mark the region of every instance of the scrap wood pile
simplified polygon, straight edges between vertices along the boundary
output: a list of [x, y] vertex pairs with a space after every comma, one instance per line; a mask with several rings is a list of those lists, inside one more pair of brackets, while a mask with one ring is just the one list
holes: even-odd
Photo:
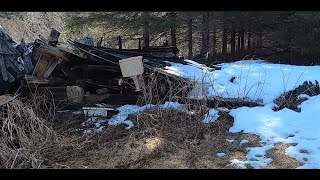
[[30, 73], [33, 69], [30, 57], [32, 51], [27, 45], [23, 39], [22, 39], [20, 44], [15, 43], [12, 39], [4, 30], [0, 25], [0, 72], [1, 70], [0, 77], [0, 95], [9, 92], [12, 88], [11, 84], [15, 84], [26, 74]]
[[[168, 88], [167, 81], [178, 81], [181, 86], [180, 90], [182, 91], [184, 84], [189, 86], [193, 83], [184, 78], [165, 72], [163, 68], [170, 65], [170, 62], [186, 64], [189, 63], [184, 60], [172, 55], [172, 47], [154, 47], [139, 49], [113, 49], [94, 45], [94, 42], [79, 40], [64, 42], [59, 42], [60, 33], [53, 28], [47, 39], [41, 37], [31, 44], [27, 44], [22, 40], [20, 44], [15, 43], [5, 31], [1, 27], [0, 32], [0, 66], [1, 70], [0, 81], [0, 94], [13, 93], [18, 89], [24, 94], [28, 91], [33, 91], [36, 89], [42, 91], [49, 90], [57, 101], [78, 104], [102, 102], [125, 104], [131, 102], [136, 102], [138, 96], [142, 94], [143, 88], [148, 86], [148, 78], [152, 75], [157, 74], [157, 76], [162, 77], [159, 83], [164, 89]], [[162, 96], [165, 96], [167, 90], [164, 90]], [[18, 88], [22, 84], [22, 88]]]

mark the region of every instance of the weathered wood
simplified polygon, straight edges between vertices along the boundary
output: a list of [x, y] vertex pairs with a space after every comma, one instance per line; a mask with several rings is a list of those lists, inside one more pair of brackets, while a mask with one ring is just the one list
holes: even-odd
[[96, 93], [100, 95], [101, 94], [105, 94], [109, 92], [109, 89], [107, 88], [100, 88], [102, 89], [98, 89], [97, 88]]
[[47, 69], [45, 73], [44, 74], [43, 78], [48, 78], [51, 74], [55, 68], [59, 63], [60, 60], [55, 58], [54, 57]]
[[87, 59], [87, 56], [77, 48], [74, 46], [73, 45], [61, 42], [59, 42], [58, 44], [57, 42], [56, 48], [57, 48], [62, 51], [69, 53], [84, 59]]
[[31, 73], [33, 71], [34, 67], [31, 60], [27, 45], [24, 39], [22, 37], [21, 42], [20, 44], [23, 50], [22, 57], [25, 63], [25, 68], [24, 72], [27, 74]]
[[58, 42], [58, 39], [60, 35], [60, 32], [53, 28], [52, 27], [50, 34], [48, 38], [48, 42]]
[[121, 36], [119, 36], [117, 37], [118, 43], [119, 50], [120, 49], [122, 49], [122, 41]]
[[34, 47], [38, 50], [46, 54], [48, 54], [61, 58], [59, 59], [67, 60], [69, 59], [64, 55], [66, 54], [58, 49], [59, 48], [53, 47], [51, 46], [46, 44], [40, 40], [38, 39], [37, 39], [34, 44]]
[[138, 49], [141, 50], [142, 48], [141, 42], [141, 38], [138, 38]]
[[52, 61], [52, 57], [50, 55], [46, 54], [42, 54], [38, 60], [35, 68], [33, 72], [33, 76], [40, 78], [38, 79], [43, 79], [43, 77], [46, 71], [48, 66], [51, 62]]
[[12, 76], [10, 72], [7, 72], [8, 77], [8, 81], [9, 83], [13, 83], [15, 81], [15, 77], [14, 79], [13, 74]]
[[116, 66], [100, 65], [88, 65], [88, 69], [95, 69], [104, 71], [113, 72], [119, 72], [120, 74], [120, 67]]
[[2, 54], [0, 54], [0, 65], [2, 77], [4, 81], [8, 81], [8, 76], [5, 64], [5, 60]]

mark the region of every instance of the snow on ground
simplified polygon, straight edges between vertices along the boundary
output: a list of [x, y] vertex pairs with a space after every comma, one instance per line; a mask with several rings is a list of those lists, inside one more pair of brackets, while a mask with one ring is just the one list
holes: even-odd
[[244, 139], [240, 141], [240, 145], [250, 142], [248, 140]]
[[118, 108], [116, 109], [120, 112], [118, 114], [114, 116], [110, 119], [108, 120], [108, 124], [111, 125], [125, 124], [128, 125], [127, 129], [131, 129], [129, 128], [133, 127], [133, 122], [131, 120], [127, 120], [129, 114], [138, 113], [136, 112], [142, 111], [147, 107], [145, 106], [141, 107], [137, 105], [125, 105]]
[[[259, 154], [263, 156], [257, 161], [247, 161], [256, 168], [260, 168], [271, 162], [271, 159], [264, 157], [266, 151], [272, 148], [275, 143], [297, 143], [297, 146], [292, 146], [286, 149], [286, 154], [305, 164], [298, 168], [320, 168], [320, 132], [317, 127], [320, 127], [320, 95], [309, 98], [309, 99], [301, 103], [301, 113], [285, 108], [279, 111], [273, 111], [270, 106], [247, 108], [249, 107], [243, 107], [231, 110], [230, 115], [234, 116], [234, 125], [230, 128], [230, 132], [239, 132], [243, 130], [244, 133], [249, 133], [256, 134], [260, 136], [265, 145], [261, 147], [247, 148], [250, 150], [247, 159], [249, 159]], [[306, 161], [303, 159], [305, 158], [309, 159]]]
[[[196, 82], [196, 86], [191, 93], [188, 95], [193, 98], [201, 98], [205, 96], [210, 98], [217, 96], [224, 98], [241, 98], [253, 100], [262, 100], [264, 107], [243, 107], [231, 110], [229, 114], [234, 117], [235, 121], [233, 127], [231, 127], [230, 132], [239, 132], [243, 130], [246, 133], [250, 133], [259, 135], [265, 144], [261, 147], [248, 147], [247, 161], [232, 160], [230, 165], [237, 165], [244, 168], [244, 164], [248, 163], [255, 168], [262, 168], [273, 160], [265, 157], [267, 151], [274, 147], [274, 143], [297, 143], [297, 146], [292, 146], [286, 149], [286, 154], [306, 164], [298, 168], [320, 168], [320, 131], [315, 128], [320, 126], [320, 120], [316, 117], [320, 117], [320, 96], [310, 97], [306, 95], [300, 95], [299, 98], [308, 98], [300, 106], [302, 111], [299, 113], [286, 108], [276, 112], [271, 109], [276, 105], [272, 102], [285, 92], [292, 90], [300, 85], [305, 81], [320, 81], [320, 66], [298, 66], [279, 64], [272, 64], [262, 60], [245, 60], [232, 63], [226, 63], [220, 64], [221, 70], [214, 70], [190, 60], [186, 60], [191, 65], [185, 65], [173, 63], [171, 67], [167, 67], [167, 72], [187, 78]], [[213, 114], [217, 111], [213, 109], [210, 110]], [[208, 121], [206, 116], [204, 122]], [[228, 111], [220, 108], [219, 110]]]
[[230, 143], [234, 142], [234, 140], [232, 139], [226, 139], [226, 141]]
[[246, 162], [240, 161], [236, 159], [234, 159], [229, 162], [232, 162], [228, 165], [226, 166], [236, 166], [240, 168], [245, 169], [246, 168], [245, 163], [246, 165]]
[[215, 109], [210, 109], [206, 115], [205, 116], [203, 122], [206, 123], [213, 122], [215, 121], [220, 117], [217, 110]]
[[[124, 105], [118, 108], [115, 109], [119, 111], [119, 113], [118, 114], [112, 117], [108, 120], [107, 120], [109, 125], [113, 125], [126, 124], [128, 129], [132, 128], [134, 125], [132, 121], [133, 120], [128, 119], [128, 115], [130, 114], [134, 114], [148, 109], [157, 108], [157, 107], [161, 109], [162, 110], [170, 109], [171, 108], [181, 111], [187, 111], [187, 109], [185, 105], [175, 102], [166, 102], [162, 105], [156, 106], [157, 105], [148, 104], [143, 106], [133, 105]], [[88, 119], [88, 121], [92, 121], [92, 117]], [[97, 126], [96, 122], [93, 123], [95, 123], [97, 128], [101, 126]], [[106, 119], [103, 120], [106, 121]]]
[[222, 152], [218, 153], [216, 153], [218, 157], [224, 157], [226, 154]]
[[[197, 98], [202, 98], [206, 95], [210, 98], [217, 96], [225, 98], [242, 98], [254, 100], [262, 100], [264, 104], [268, 104], [285, 92], [291, 90], [300, 85], [307, 80], [312, 81], [316, 80], [320, 81], [320, 66], [298, 66], [279, 64], [274, 64], [268, 63], [262, 60], [246, 60], [229, 63], [220, 64], [222, 70], [213, 70], [205, 66], [190, 60], [185, 60], [190, 63], [190, 65], [186, 65], [175, 63], [169, 63], [173, 66], [167, 66], [165, 71], [169, 73], [181, 76], [196, 81], [196, 88], [190, 93], [190, 97]], [[235, 78], [233, 83], [230, 81], [234, 76]]]
[[225, 107], [218, 107], [217, 110], [226, 112], [230, 112], [231, 111], [227, 108]]

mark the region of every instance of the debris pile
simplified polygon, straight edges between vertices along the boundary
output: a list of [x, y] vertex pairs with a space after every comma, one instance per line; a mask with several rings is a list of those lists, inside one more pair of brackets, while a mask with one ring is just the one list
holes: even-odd
[[68, 42], [59, 42], [60, 33], [53, 28], [48, 38], [41, 37], [32, 43], [27, 45], [22, 38], [20, 45], [15, 43], [4, 30], [0, 27], [0, 66], [1, 70], [0, 87], [0, 94], [14, 93], [20, 85], [25, 85], [19, 90], [23, 92], [36, 90], [40, 92], [44, 90], [50, 90], [56, 101], [82, 106], [99, 103], [117, 104], [135, 103], [140, 95], [142, 94], [143, 88], [147, 86], [149, 75], [155, 73], [165, 79], [161, 84], [165, 88], [168, 79], [181, 82], [180, 93], [185, 92], [183, 85], [190, 85], [193, 83], [182, 77], [167, 73], [163, 68], [170, 65], [170, 62], [179, 63], [185, 65], [189, 63], [174, 55], [179, 51], [176, 47], [165, 47], [159, 46], [137, 49], [114, 49], [103, 47], [98, 43], [95, 47], [93, 40], [87, 37], [79, 40], [68, 40]]

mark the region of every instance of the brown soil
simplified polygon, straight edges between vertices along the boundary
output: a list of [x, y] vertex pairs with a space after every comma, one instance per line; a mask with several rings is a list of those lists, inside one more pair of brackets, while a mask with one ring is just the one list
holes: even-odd
[[273, 148], [269, 151], [268, 151], [266, 156], [269, 158], [272, 158], [273, 160], [271, 163], [266, 166], [266, 168], [271, 169], [294, 169], [298, 167], [303, 165], [304, 164], [300, 162], [293, 158], [292, 158], [285, 154], [285, 149], [292, 145], [290, 144], [286, 144], [278, 143], [280, 144], [275, 144], [274, 148]]

